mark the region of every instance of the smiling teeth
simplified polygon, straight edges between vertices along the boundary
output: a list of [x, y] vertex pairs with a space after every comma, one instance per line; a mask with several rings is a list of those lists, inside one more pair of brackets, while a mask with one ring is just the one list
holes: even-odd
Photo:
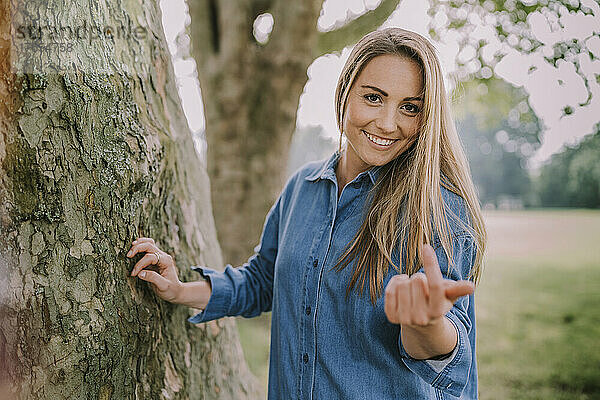
[[365, 131], [363, 131], [367, 137], [368, 139], [377, 144], [385, 146], [388, 146], [395, 142], [395, 140], [391, 140], [381, 139], [377, 137], [371, 135]]

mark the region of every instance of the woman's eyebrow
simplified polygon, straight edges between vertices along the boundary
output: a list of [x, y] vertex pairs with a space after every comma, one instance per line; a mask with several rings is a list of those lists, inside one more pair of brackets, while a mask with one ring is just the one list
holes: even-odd
[[423, 101], [423, 98], [419, 96], [415, 96], [417, 97], [407, 97], [402, 100], [406, 101]]
[[362, 85], [363, 88], [366, 88], [374, 90], [380, 93], [385, 97], [388, 97], [388, 93], [376, 87], [368, 85]]
[[[374, 86], [368, 85], [363, 85], [360, 87], [371, 89], [376, 91], [380, 93], [385, 97], [388, 97], [388, 93]], [[402, 100], [404, 101], [423, 101], [423, 98], [420, 96], [415, 96], [413, 97], [407, 97]]]

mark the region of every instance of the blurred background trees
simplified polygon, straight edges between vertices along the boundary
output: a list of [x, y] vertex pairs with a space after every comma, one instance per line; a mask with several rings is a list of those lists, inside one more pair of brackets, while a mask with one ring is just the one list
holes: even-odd
[[[523, 0], [491, 1], [453, 0], [449, 1], [433, 0], [429, 12], [432, 17], [430, 33], [434, 39], [455, 33], [461, 49], [457, 57], [457, 78], [465, 82], [464, 98], [458, 89], [459, 115], [459, 129], [471, 163], [473, 176], [484, 204], [505, 208], [525, 206], [598, 207], [598, 168], [594, 163], [600, 156], [595, 135], [555, 155], [542, 166], [531, 165], [529, 161], [542, 142], [545, 125], [532, 107], [530, 93], [497, 80], [498, 72], [503, 69], [500, 64], [516, 54], [542, 58], [547, 65], [540, 64], [524, 65], [527, 70], [525, 78], [531, 77], [540, 69], [550, 67], [567, 75], [567, 71], [577, 75], [585, 88], [585, 96], [577, 98], [568, 94], [563, 75], [547, 81], [548, 93], [553, 86], [563, 87], [565, 94], [560, 111], [562, 119], [586, 108], [598, 109], [597, 98], [600, 78], [598, 42], [600, 43], [598, 24], [599, 6], [597, 2], [587, 0]], [[574, 132], [564, 132], [565, 137]]]
[[457, 120], [457, 128], [472, 168], [471, 172], [479, 193], [481, 203], [485, 206], [500, 207], [520, 207], [531, 202], [531, 180], [528, 169], [528, 160], [539, 146], [541, 141], [542, 123], [530, 107], [525, 91], [497, 78], [482, 80], [473, 80], [466, 82], [455, 90], [455, 116]]
[[587, 137], [576, 146], [568, 147], [563, 151], [552, 156], [550, 162], [542, 167], [541, 172], [537, 180], [536, 191], [539, 197], [539, 205], [549, 207], [573, 207], [600, 208], [600, 123], [596, 128], [596, 133]]

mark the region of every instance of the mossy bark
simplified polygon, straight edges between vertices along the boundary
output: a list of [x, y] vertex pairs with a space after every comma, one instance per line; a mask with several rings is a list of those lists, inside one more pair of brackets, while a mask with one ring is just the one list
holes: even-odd
[[[174, 256], [183, 280], [198, 279], [187, 267], [196, 263], [222, 270], [223, 264], [213, 220], [208, 177], [199, 160], [179, 103], [173, 72], [162, 29], [159, 6], [153, 1], [126, 0], [16, 3], [4, 0], [0, 2], [0, 360], [0, 398], [26, 399], [237, 399], [262, 397], [242, 355], [233, 321], [228, 319], [196, 326], [185, 321], [194, 311], [159, 300], [145, 282], [127, 276], [134, 264], [125, 255], [133, 239], [141, 235], [155, 238], [163, 250]], [[77, 59], [58, 73], [44, 68], [35, 72], [16, 69], [13, 51], [15, 17], [24, 20], [32, 17], [56, 23], [87, 19], [108, 26], [117, 26], [126, 21], [144, 29], [147, 34], [143, 39], [76, 41], [73, 53], [54, 56]]]

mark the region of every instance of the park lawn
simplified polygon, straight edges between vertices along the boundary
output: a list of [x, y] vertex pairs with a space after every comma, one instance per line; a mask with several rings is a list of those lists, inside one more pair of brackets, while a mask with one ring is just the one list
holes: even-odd
[[270, 338], [270, 331], [271, 313], [264, 313], [259, 316], [254, 318], [250, 318], [236, 317], [236, 321], [244, 354], [250, 370], [259, 380], [263, 384], [265, 393], [267, 393]]
[[[486, 212], [486, 221], [489, 235], [488, 248], [483, 276], [476, 293], [478, 374], [480, 399], [600, 399], [600, 212], [580, 210], [537, 210], [513, 212]], [[245, 355], [251, 370], [266, 387], [268, 371], [269, 332], [270, 314], [252, 319], [238, 318], [238, 326]]]
[[483, 277], [476, 294], [478, 363], [481, 399], [600, 399], [600, 211], [561, 210], [557, 211], [497, 212], [486, 214], [489, 236], [489, 250]]

